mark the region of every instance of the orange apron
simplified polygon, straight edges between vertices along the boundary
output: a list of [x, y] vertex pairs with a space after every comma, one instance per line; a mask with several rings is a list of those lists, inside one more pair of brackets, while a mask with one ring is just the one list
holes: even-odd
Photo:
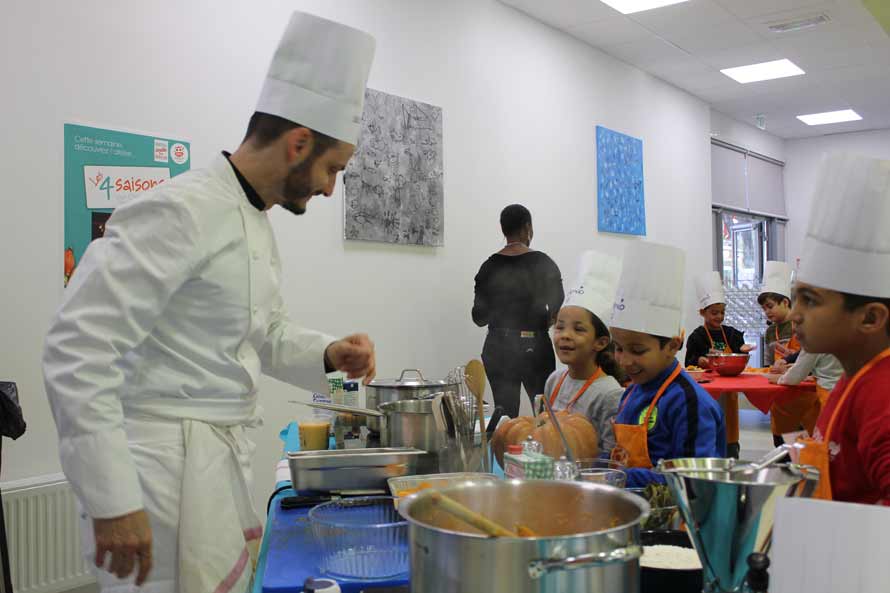
[[[593, 374], [570, 401], [565, 408], [567, 411], [571, 411], [577, 401], [585, 392], [593, 382], [605, 376], [604, 370], [600, 367], [598, 367], [597, 371]], [[550, 406], [553, 407], [559, 392], [568, 374], [568, 370], [567, 369], [560, 379], [550, 397]]]
[[776, 324], [775, 327], [776, 347], [782, 347], [787, 353], [778, 358], [783, 358], [789, 354], [797, 352], [801, 349], [801, 345], [794, 332], [794, 324], [792, 320], [792, 336], [787, 345], [783, 346], [780, 346], [779, 341], [780, 341], [779, 326], [781, 324]]
[[[726, 437], [727, 443], [738, 443], [740, 438], [739, 427], [739, 401], [737, 392], [727, 392], [723, 394], [720, 402], [723, 409], [726, 427]], [[733, 352], [730, 346], [725, 330], [721, 324], [721, 332], [723, 336], [724, 346], [723, 352], [729, 354]], [[709, 339], [711, 346], [711, 350], [715, 349], [715, 343], [707, 327], [703, 326]]]
[[[613, 422], [613, 427], [616, 443], [611, 455], [612, 460], [623, 463], [626, 467], [651, 469], [653, 467], [648, 448], [648, 429], [651, 416], [659, 400], [667, 388], [676, 378], [682, 370], [682, 365], [678, 364], [676, 369], [667, 377], [660, 387], [647, 410], [643, 424], [621, 424]], [[631, 389], [617, 415], [619, 415], [629, 401], [636, 386], [635, 384]]]
[[849, 395], [860, 378], [879, 362], [886, 358], [890, 357], [890, 347], [876, 356], [858, 371], [849, 382], [841, 395], [835, 408], [830, 418], [822, 442], [811, 438], [800, 440], [805, 446], [800, 452], [799, 462], [803, 465], [814, 466], [819, 472], [819, 482], [813, 497], [832, 501], [832, 492], [830, 476], [830, 456], [829, 447], [832, 431], [836, 420]]

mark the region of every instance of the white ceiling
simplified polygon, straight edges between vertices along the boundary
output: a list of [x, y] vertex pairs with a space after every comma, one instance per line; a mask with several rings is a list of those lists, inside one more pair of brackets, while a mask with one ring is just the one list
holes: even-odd
[[[697, 0], [624, 16], [598, 0], [500, 0], [615, 57], [667, 81], [705, 100], [717, 110], [752, 125], [756, 114], [765, 115], [767, 131], [784, 139], [890, 127], [890, 36], [858, 0]], [[802, 76], [740, 85], [721, 73], [720, 69], [779, 59], [788, 58], [807, 72]], [[862, 121], [811, 127], [797, 120], [795, 115], [838, 110], [852, 108], [863, 117]], [[810, 29], [780, 34], [770, 32], [767, 25], [823, 14], [829, 15], [829, 22]]]

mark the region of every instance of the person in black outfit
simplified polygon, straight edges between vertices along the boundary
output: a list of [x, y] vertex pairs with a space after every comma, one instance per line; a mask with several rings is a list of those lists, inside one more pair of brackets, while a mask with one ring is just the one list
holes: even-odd
[[519, 414], [521, 384], [532, 401], [535, 395], [543, 393], [547, 378], [555, 369], [555, 357], [548, 331], [561, 307], [564, 295], [560, 270], [552, 259], [542, 252], [530, 250], [529, 246], [533, 236], [531, 213], [522, 205], [511, 205], [502, 210], [500, 224], [508, 245], [484, 261], [475, 279], [475, 298], [472, 313], [473, 320], [479, 327], [488, 326], [488, 333], [483, 349], [482, 358], [493, 393], [495, 404], [503, 407], [507, 415], [516, 418]]

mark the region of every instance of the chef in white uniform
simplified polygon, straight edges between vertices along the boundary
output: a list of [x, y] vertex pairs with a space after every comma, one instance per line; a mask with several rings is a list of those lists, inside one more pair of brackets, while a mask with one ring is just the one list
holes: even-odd
[[186, 173], [114, 211], [103, 238], [92, 243], [72, 279], [46, 339], [44, 358], [45, 384], [58, 429], [62, 467], [82, 505], [87, 552], [96, 562], [102, 590], [194, 593], [247, 591], [262, 529], [249, 493], [251, 444], [243, 428], [258, 424], [257, 387], [261, 372], [307, 390], [326, 391], [326, 373], [336, 369], [370, 381], [375, 372], [374, 347], [366, 335], [357, 334], [340, 340], [303, 328], [290, 319], [280, 292], [280, 259], [267, 212], [274, 204], [301, 215], [313, 195], [332, 195], [335, 180], [353, 154], [359, 131], [366, 83], [375, 48], [374, 39], [366, 33], [308, 14], [294, 13], [276, 51], [245, 139], [234, 154], [219, 154], [208, 169]]

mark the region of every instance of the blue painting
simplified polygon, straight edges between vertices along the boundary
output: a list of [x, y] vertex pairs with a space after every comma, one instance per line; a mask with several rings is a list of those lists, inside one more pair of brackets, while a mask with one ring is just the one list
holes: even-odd
[[646, 236], [646, 228], [643, 169], [643, 145], [642, 140], [600, 126], [596, 126], [597, 155], [597, 193], [598, 231], [605, 232]]

